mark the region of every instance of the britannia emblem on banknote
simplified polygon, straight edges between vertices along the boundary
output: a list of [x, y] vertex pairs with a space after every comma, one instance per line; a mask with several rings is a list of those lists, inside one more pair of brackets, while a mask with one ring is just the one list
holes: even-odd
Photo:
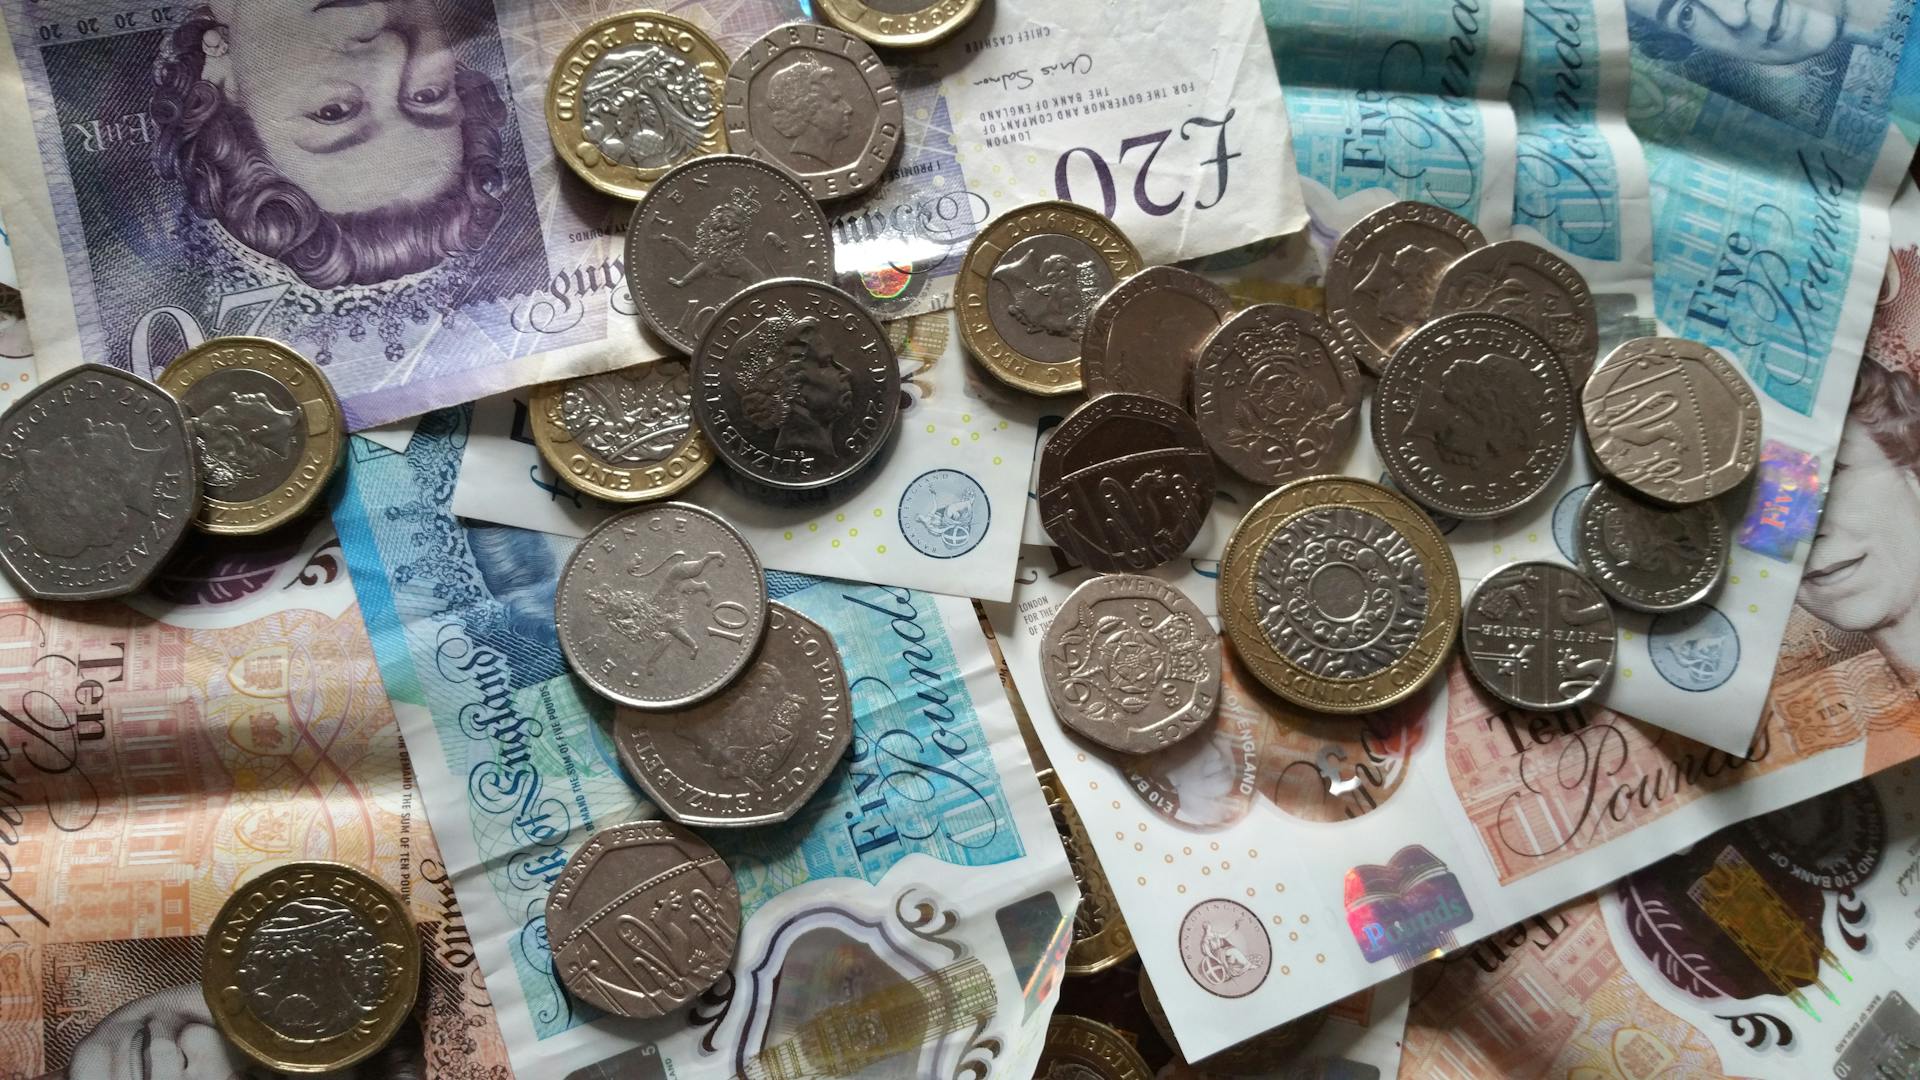
[[584, 115], [583, 134], [607, 160], [636, 168], [665, 168], [696, 152], [702, 143], [704, 130], [720, 112], [704, 74], [691, 62], [661, 45], [637, 42], [607, 51], [590, 68], [580, 95]]
[[1224, 899], [1208, 899], [1194, 906], [1182, 920], [1178, 935], [1179, 952], [1191, 977], [1206, 991], [1222, 997], [1243, 997], [1257, 989], [1266, 979], [1272, 962], [1272, 943], [1256, 914], [1237, 902]]
[[772, 130], [787, 141], [788, 152], [830, 168], [842, 164], [851, 156], [840, 148], [853, 133], [854, 106], [848, 101], [849, 91], [866, 94], [865, 84], [852, 82], [840, 68], [817, 61], [809, 51], [792, 62], [773, 71], [768, 80], [768, 117]]
[[698, 655], [701, 640], [695, 636], [690, 616], [698, 597], [711, 597], [711, 587], [704, 579], [709, 567], [725, 564], [725, 554], [714, 550], [691, 558], [686, 551], [676, 551], [648, 567], [637, 557], [624, 573], [636, 583], [631, 587], [595, 586], [586, 593], [591, 607], [618, 633], [652, 649], [642, 657], [642, 666], [650, 671], [677, 643], [688, 656]]
[[1093, 308], [1104, 291], [1101, 264], [1090, 254], [1083, 258], [1060, 251], [1043, 251], [1035, 247], [993, 269], [992, 280], [1005, 286], [1010, 298], [1006, 312], [1026, 330], [1078, 341]]
[[780, 304], [750, 334], [747, 348], [732, 372], [746, 420], [758, 428], [777, 432], [775, 448], [783, 452], [800, 450], [828, 456], [834, 452], [833, 428], [853, 407], [851, 372], [838, 360], [817, 319], [799, 314], [790, 305]]
[[194, 417], [194, 437], [203, 471], [202, 481], [210, 487], [224, 489], [263, 476], [269, 471], [281, 471], [300, 445], [305, 419], [297, 409], [289, 410], [276, 405], [265, 393], [246, 392], [206, 409]]

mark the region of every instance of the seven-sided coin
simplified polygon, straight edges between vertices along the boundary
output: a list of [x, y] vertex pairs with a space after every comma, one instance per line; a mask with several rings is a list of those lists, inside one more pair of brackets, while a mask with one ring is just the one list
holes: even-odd
[[1599, 335], [1596, 306], [1591, 291], [1580, 272], [1552, 251], [1524, 241], [1508, 240], [1472, 250], [1447, 267], [1435, 290], [1432, 306], [1434, 316], [1467, 310], [1505, 315], [1532, 329], [1552, 346], [1560, 358], [1573, 387], [1582, 387], [1597, 358]]
[[842, 30], [810, 21], [780, 25], [764, 34], [736, 58], [727, 76], [725, 99], [729, 146], [735, 152], [774, 162], [795, 175], [815, 199], [826, 201], [858, 194], [876, 184], [899, 146], [903, 123], [902, 102], [884, 63], [865, 42]]
[[1487, 239], [1471, 222], [1438, 207], [1416, 202], [1395, 202], [1360, 219], [1342, 235], [1330, 255], [1325, 276], [1327, 319], [1358, 360], [1374, 374], [1384, 370], [1396, 346], [1426, 320], [1435, 288], [1449, 265], [1469, 251], [1485, 245]]
[[1220, 461], [1251, 482], [1272, 486], [1334, 470], [1352, 444], [1358, 429], [1363, 391], [1362, 376], [1347, 347], [1317, 314], [1278, 304], [1258, 304], [1233, 315], [1205, 341], [1193, 373], [1193, 411], [1209, 447]]
[[1091, 578], [1074, 589], [1052, 616], [1040, 650], [1043, 676], [1055, 716], [1070, 729], [1099, 744], [1123, 753], [1140, 754], [1164, 749], [1210, 726], [1220, 693], [1221, 656], [1218, 638], [1201, 609], [1178, 589], [1158, 579], [1136, 574], [1107, 574]]

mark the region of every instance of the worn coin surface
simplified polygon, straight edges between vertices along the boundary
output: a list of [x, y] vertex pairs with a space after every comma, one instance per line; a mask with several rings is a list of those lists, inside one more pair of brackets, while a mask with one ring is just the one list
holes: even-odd
[[1730, 551], [1730, 533], [1717, 506], [1710, 501], [1679, 508], [1658, 506], [1636, 498], [1604, 480], [1594, 485], [1582, 501], [1577, 520], [1576, 547], [1580, 564], [1601, 590], [1625, 607], [1648, 612], [1674, 611], [1703, 600], [1724, 578]]
[[1035, 1074], [1035, 1080], [1150, 1080], [1155, 1075], [1131, 1041], [1112, 1027], [1084, 1017], [1057, 1013], [1050, 1022]]
[[1427, 508], [1458, 518], [1493, 518], [1518, 508], [1548, 487], [1571, 452], [1576, 422], [1572, 388], [1554, 351], [1535, 332], [1504, 316], [1464, 312], [1435, 319], [1404, 341], [1378, 385], [1370, 421], [1373, 442], [1396, 486]]
[[1053, 616], [1042, 642], [1042, 670], [1049, 699], [1058, 720], [1080, 735], [1122, 753], [1143, 754], [1168, 747], [1210, 726], [1220, 696], [1221, 658], [1218, 638], [1201, 609], [1178, 589], [1157, 579], [1136, 574], [1107, 574], [1088, 579], [1073, 590]]
[[1299, 308], [1260, 303], [1236, 314], [1206, 340], [1193, 373], [1193, 411], [1208, 445], [1219, 460], [1251, 482], [1272, 486], [1334, 470], [1357, 435], [1364, 382], [1347, 346], [1319, 316]]
[[1615, 621], [1605, 595], [1579, 571], [1556, 562], [1530, 561], [1505, 565], [1482, 579], [1469, 596], [1462, 618], [1462, 647], [1470, 672], [1492, 695], [1519, 708], [1540, 711], [1569, 708], [1595, 695], [1612, 672], [1616, 647]]
[[1554, 253], [1529, 242], [1508, 240], [1472, 250], [1447, 267], [1435, 290], [1431, 311], [1434, 316], [1467, 310], [1503, 315], [1522, 323], [1549, 343], [1559, 356], [1570, 382], [1576, 389], [1583, 385], [1597, 358], [1599, 334], [1596, 308], [1591, 291], [1579, 271]]
[[1115, 393], [1094, 398], [1072, 411], [1042, 450], [1036, 493], [1041, 522], [1050, 539], [1080, 563], [1100, 571], [1147, 570], [1179, 555], [1196, 537], [1207, 516], [1215, 490], [1214, 464], [1195, 421], [1182, 409], [1153, 397]]
[[764, 34], [733, 62], [726, 79], [725, 104], [729, 146], [732, 151], [774, 162], [795, 175], [815, 199], [824, 201], [855, 195], [873, 186], [894, 156], [901, 137], [904, 109], [886, 66], [865, 42], [842, 30], [809, 21], [780, 25]]
[[549, 134], [559, 156], [576, 175], [599, 191], [627, 199], [640, 199], [649, 183], [677, 164], [700, 155], [720, 153], [726, 149], [721, 95], [729, 60], [719, 46], [691, 22], [655, 11], [632, 11], [594, 21], [561, 51], [548, 85], [545, 104]]
[[672, 1012], [714, 985], [730, 966], [741, 924], [740, 896], [733, 874], [709, 845], [680, 826], [664, 821], [633, 821], [601, 829], [573, 854], [550, 891], [546, 905], [546, 939], [558, 977], [573, 996], [604, 1011], [631, 1018], [653, 1018]]
[[741, 292], [723, 308], [701, 341], [692, 361], [694, 415], [722, 461], [743, 475], [778, 489], [821, 488], [859, 472], [883, 447], [897, 426], [901, 400], [899, 369], [885, 330], [855, 298], [832, 286], [798, 279], [773, 279]]
[[318, 1073], [344, 1069], [378, 1052], [409, 1022], [419, 989], [422, 945], [402, 900], [387, 884], [349, 865], [307, 860], [276, 867], [239, 885], [217, 912], [208, 930], [202, 957], [202, 989], [216, 1028], [226, 1039], [269, 1068], [282, 1073]]
[[114, 368], [85, 364], [51, 378], [18, 400], [0, 419], [0, 563], [25, 594], [35, 599], [82, 600], [121, 596], [141, 589], [189, 532], [201, 502], [198, 466], [186, 412], [179, 400], [148, 381]]
[[717, 694], [746, 668], [762, 636], [768, 604], [763, 569], [755, 552], [730, 523], [698, 506], [671, 502], [633, 509], [605, 520], [583, 538], [563, 568], [556, 590], [556, 619], [560, 644], [576, 673], [602, 696], [636, 709], [680, 710]]
[[1294, 704], [1324, 712], [1357, 713], [1381, 709], [1412, 694], [1438, 671], [1452, 643], [1460, 612], [1459, 574], [1445, 539], [1424, 512], [1398, 493], [1374, 483], [1342, 477], [1317, 477], [1296, 481], [1269, 494], [1253, 507], [1230, 536], [1221, 562], [1218, 605], [1229, 639], [1247, 668], [1265, 685]]
[[782, 169], [735, 153], [694, 159], [664, 174], [633, 209], [626, 238], [628, 281], [645, 325], [678, 349], [691, 353], [722, 307], [742, 291], [771, 278], [800, 278], [821, 282], [831, 280], [833, 257], [827, 222], [817, 202]]
[[666, 357], [644, 364], [542, 385], [533, 392], [529, 408], [533, 441], [546, 462], [578, 489], [611, 502], [637, 502], [667, 497], [689, 487], [708, 470], [713, 450], [692, 419], [689, 363], [680, 357]]
[[182, 401], [189, 415], [203, 493], [195, 523], [205, 531], [226, 534], [259, 534], [299, 517], [311, 507], [342, 460], [346, 433], [343, 412], [327, 378], [302, 355], [280, 342], [254, 337], [218, 337], [186, 351], [166, 367], [157, 383]]
[[1233, 311], [1232, 299], [1220, 288], [1198, 274], [1168, 266], [1152, 266], [1133, 274], [1105, 294], [1091, 310], [1082, 339], [1081, 359], [1084, 387], [1091, 396], [1113, 392], [1144, 393], [1183, 407], [1187, 403], [1191, 370], [1200, 347]]
[[1304, 1050], [1325, 1023], [1330, 1013], [1328, 1008], [1317, 1009], [1197, 1061], [1189, 1061], [1181, 1050], [1170, 1023], [1146, 970], [1142, 964], [1137, 984], [1142, 1006], [1160, 1036], [1188, 1064], [1206, 1074], [1245, 1075], [1295, 1075], [1284, 1067]]
[[1103, 971], [1135, 955], [1135, 944], [1090, 838], [1061, 781], [1051, 768], [1042, 768], [1036, 774], [1081, 895], [1080, 906], [1076, 908], [1066, 964], [1068, 975], [1087, 975]]
[[834, 640], [821, 626], [789, 607], [769, 603], [764, 640], [750, 667], [720, 693], [688, 708], [666, 713], [617, 710], [614, 744], [624, 768], [670, 818], [690, 826], [750, 826], [787, 820], [805, 804], [835, 767], [851, 741], [853, 728], [846, 676]]
[[876, 46], [899, 49], [920, 48], [938, 43], [961, 29], [979, 10], [982, 0], [820, 0], [815, 9], [826, 21]]
[[1331, 253], [1324, 278], [1328, 321], [1362, 365], [1377, 374], [1384, 370], [1397, 345], [1427, 319], [1435, 289], [1448, 267], [1463, 255], [1486, 244], [1485, 236], [1471, 222], [1438, 207], [1414, 201], [1395, 202], [1360, 219], [1342, 235]]
[[992, 376], [1018, 389], [1046, 396], [1074, 393], [1083, 387], [1081, 349], [1087, 324], [1097, 302], [1118, 282], [1142, 270], [1142, 259], [1130, 240], [1107, 217], [1072, 203], [1050, 200], [1019, 207], [994, 220], [973, 239], [963, 261], [954, 294], [963, 344]]
[[1718, 352], [1705, 345], [1679, 338], [1647, 337], [1624, 341], [1593, 371], [1582, 392], [1582, 407], [1591, 453], [1602, 471], [1637, 493], [1667, 504], [1684, 505], [1715, 498], [1745, 481], [1756, 468], [1760, 453], [1762, 416], [1758, 399], [1745, 377]]

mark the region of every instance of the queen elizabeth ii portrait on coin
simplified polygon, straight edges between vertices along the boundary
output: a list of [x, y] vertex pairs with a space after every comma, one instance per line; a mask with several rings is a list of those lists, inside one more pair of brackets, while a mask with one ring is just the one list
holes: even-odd
[[752, 334], [747, 352], [733, 372], [747, 422], [763, 430], [775, 432], [775, 449], [783, 454], [801, 450], [824, 458], [833, 455], [836, 424], [852, 413], [853, 399], [850, 370], [838, 360], [815, 318], [800, 316], [783, 305], [770, 314]]
[[846, 164], [861, 148], [854, 146], [852, 154], [843, 145], [853, 133], [854, 106], [847, 100], [848, 76], [835, 66], [824, 64], [803, 51], [800, 58], [773, 71], [769, 77], [768, 117], [770, 128], [784, 140], [789, 154], [816, 163], [819, 168], [834, 168]]

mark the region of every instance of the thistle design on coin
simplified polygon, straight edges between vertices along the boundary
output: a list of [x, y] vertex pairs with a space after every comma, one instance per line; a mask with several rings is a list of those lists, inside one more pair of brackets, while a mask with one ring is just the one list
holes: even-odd
[[1438, 207], [1416, 202], [1395, 202], [1360, 219], [1342, 235], [1330, 255], [1325, 278], [1327, 320], [1362, 365], [1375, 374], [1383, 371], [1398, 344], [1426, 320], [1436, 288], [1448, 266], [1468, 252], [1486, 245], [1485, 236], [1471, 222]]
[[1491, 573], [1473, 589], [1462, 618], [1462, 646], [1470, 673], [1494, 696], [1518, 708], [1539, 711], [1569, 708], [1595, 695], [1612, 672], [1616, 647], [1616, 625], [1605, 596], [1580, 572], [1558, 563], [1536, 561], [1510, 564]]
[[1238, 312], [1206, 340], [1193, 373], [1193, 407], [1200, 428], [1216, 458], [1253, 483], [1274, 486], [1332, 470], [1350, 448], [1357, 431], [1364, 388], [1361, 374], [1345, 345], [1320, 317], [1302, 309], [1263, 303]]
[[1186, 405], [1191, 372], [1202, 344], [1234, 310], [1228, 294], [1202, 276], [1175, 267], [1153, 265], [1129, 277], [1107, 292], [1091, 310], [1083, 333], [1081, 356], [1083, 380], [1089, 395], [1117, 392], [1146, 394], [1180, 406]]
[[839, 28], [806, 22], [775, 26], [735, 59], [726, 79], [725, 104], [729, 141], [733, 151], [774, 162], [794, 174], [814, 198], [824, 201], [859, 194], [875, 185], [898, 149], [903, 125], [902, 102], [885, 65], [867, 44]]
[[878, 47], [898, 49], [925, 48], [944, 40], [960, 30], [980, 9], [982, 0], [821, 0], [817, 7], [818, 14], [828, 22]]
[[1631, 339], [1614, 349], [1590, 376], [1582, 392], [1583, 417], [1593, 457], [1603, 472], [1635, 492], [1666, 504], [1685, 505], [1713, 499], [1744, 482], [1756, 468], [1760, 455], [1762, 416], [1759, 402], [1746, 378], [1718, 352], [1702, 344], [1678, 338], [1652, 337]]
[[1147, 570], [1181, 554], [1199, 533], [1216, 491], [1213, 464], [1196, 423], [1182, 409], [1155, 398], [1117, 393], [1099, 396], [1078, 407], [1055, 431], [1040, 454], [1036, 506], [1049, 539], [1082, 564], [1102, 571]]
[[576, 487], [599, 498], [617, 502], [636, 502], [667, 497], [688, 487], [705, 474], [712, 460], [712, 448], [692, 420], [690, 374], [685, 359], [668, 357], [644, 364], [542, 385], [535, 390], [528, 408], [534, 443], [547, 464]]
[[1705, 599], [1723, 579], [1731, 549], [1730, 533], [1717, 506], [1709, 501], [1678, 508], [1653, 505], [1632, 496], [1603, 480], [1592, 487], [1582, 501], [1576, 528], [1576, 546], [1581, 566], [1604, 593], [1627, 608], [1654, 613], [1677, 610]]
[[1218, 637], [1199, 607], [1177, 589], [1157, 579], [1134, 574], [1110, 574], [1091, 578], [1074, 589], [1053, 616], [1042, 643], [1041, 662], [1049, 700], [1059, 721], [1088, 739], [1125, 754], [1147, 753], [1170, 746], [1208, 727], [1219, 699], [1221, 664]]

